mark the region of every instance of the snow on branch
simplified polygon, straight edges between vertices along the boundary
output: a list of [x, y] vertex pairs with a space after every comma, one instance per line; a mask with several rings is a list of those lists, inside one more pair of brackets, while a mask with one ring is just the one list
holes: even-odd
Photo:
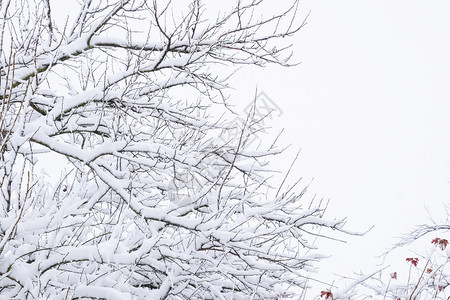
[[[291, 287], [303, 287], [316, 261], [323, 257], [313, 244], [320, 228], [349, 233], [343, 228], [344, 220], [327, 220], [323, 218], [325, 207], [305, 199], [305, 188], [297, 192], [289, 187], [279, 193], [268, 181], [268, 159], [282, 151], [274, 145], [251, 150], [244, 147], [257, 121], [251, 118], [242, 126], [239, 142], [218, 138], [221, 132], [235, 129], [212, 112], [219, 110], [221, 116], [230, 112], [226, 98], [227, 78], [217, 67], [233, 67], [237, 64], [263, 65], [272, 62], [288, 67], [290, 54], [281, 42], [299, 30], [305, 23], [296, 16], [298, 1], [280, 13], [259, 17], [261, 1], [240, 1], [221, 11], [195, 0], [188, 4], [178, 1], [85, 0], [67, 4], [67, 9], [55, 9], [53, 1], [32, 1], [10, 0], [0, 6], [1, 28], [0, 86], [2, 93], [0, 179], [0, 293], [9, 298], [94, 299], [276, 299], [282, 290], [292, 295]], [[47, 167], [58, 160], [62, 177], [49, 177], [37, 170]]]

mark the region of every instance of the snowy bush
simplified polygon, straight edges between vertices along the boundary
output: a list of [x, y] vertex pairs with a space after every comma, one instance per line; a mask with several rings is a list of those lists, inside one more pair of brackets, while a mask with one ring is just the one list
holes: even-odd
[[[450, 280], [450, 269], [449, 265], [450, 255], [450, 248], [448, 239], [437, 237], [429, 238], [433, 235], [447, 233], [450, 225], [444, 224], [434, 224], [432, 225], [420, 225], [400, 239], [398, 243], [383, 256], [383, 261], [389, 261], [389, 264], [385, 263], [380, 267], [370, 274], [361, 274], [357, 276], [343, 277], [332, 289], [321, 291], [320, 299], [364, 299], [423, 300], [436, 299], [445, 300], [449, 298]], [[392, 258], [389, 253], [394, 250], [405, 255], [400, 262]], [[412, 246], [412, 255], [407, 253], [407, 246]]]

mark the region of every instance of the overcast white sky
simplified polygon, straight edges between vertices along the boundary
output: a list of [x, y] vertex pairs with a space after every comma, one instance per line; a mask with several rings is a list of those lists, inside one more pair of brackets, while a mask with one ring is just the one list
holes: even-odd
[[394, 242], [393, 237], [403, 233], [415, 225], [426, 222], [427, 215], [426, 206], [437, 218], [442, 211], [443, 205], [450, 202], [450, 34], [449, 1], [378, 0], [374, 1], [348, 0], [303, 0], [301, 5], [304, 14], [311, 10], [307, 25], [294, 39], [295, 59], [302, 62], [299, 66], [288, 69], [277, 67], [258, 69], [250, 77], [247, 71], [238, 74], [233, 83], [240, 93], [233, 97], [234, 102], [252, 98], [256, 85], [283, 109], [283, 115], [273, 120], [275, 129], [286, 128], [284, 142], [293, 144], [293, 150], [286, 153], [286, 167], [298, 148], [303, 148], [294, 176], [314, 179], [310, 190], [331, 200], [327, 216], [348, 217], [348, 229], [363, 230], [375, 225], [374, 229], [364, 237], [350, 240], [348, 244], [336, 244], [324, 252], [333, 253], [333, 259], [322, 266], [326, 272], [350, 273], [371, 266], [373, 256], [381, 253]]

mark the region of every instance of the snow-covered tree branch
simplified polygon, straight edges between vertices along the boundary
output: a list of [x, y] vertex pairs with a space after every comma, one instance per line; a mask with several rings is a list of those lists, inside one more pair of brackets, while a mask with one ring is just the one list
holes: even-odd
[[[319, 227], [343, 231], [343, 220], [323, 220], [324, 207], [304, 199], [305, 189], [285, 188], [275, 194], [267, 181], [266, 164], [270, 156], [281, 153], [281, 149], [272, 146], [251, 151], [245, 147], [254, 120], [250, 114], [238, 141], [224, 141], [216, 136], [227, 128], [222, 120], [209, 114], [211, 106], [227, 111], [225, 92], [227, 82], [223, 67], [233, 69], [235, 65], [262, 65], [272, 63], [289, 66], [287, 47], [279, 46], [281, 39], [293, 35], [305, 24], [296, 17], [297, 1], [278, 14], [264, 16], [258, 11], [261, 1], [241, 1], [219, 11], [199, 1], [183, 1], [97, 0], [71, 1], [65, 11], [53, 9], [54, 1], [1, 1], [1, 31], [0, 85], [2, 93], [1, 125], [0, 266], [0, 293], [10, 298], [201, 299], [274, 299], [291, 286], [303, 287], [314, 262], [322, 257], [315, 249], [313, 239]], [[35, 166], [50, 154], [65, 158], [64, 175], [60, 178], [47, 178], [39, 174]]]

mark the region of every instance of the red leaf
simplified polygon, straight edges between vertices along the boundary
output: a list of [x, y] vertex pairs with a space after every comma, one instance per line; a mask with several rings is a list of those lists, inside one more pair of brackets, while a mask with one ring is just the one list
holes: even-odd
[[444, 250], [447, 246], [449, 242], [445, 239], [436, 238], [432, 240], [432, 244], [435, 244], [440, 247], [441, 250]]
[[443, 250], [447, 247], [447, 246], [449, 242], [447, 242], [449, 241], [445, 239], [441, 239], [439, 243], [439, 245], [442, 251]]
[[412, 265], [417, 266], [417, 265], [419, 261], [419, 259], [417, 258], [407, 258], [406, 260], [407, 262], [411, 262]]
[[320, 295], [321, 299], [324, 295], [325, 297], [325, 299], [329, 299], [330, 298], [332, 300], [333, 300], [333, 293], [332, 295], [331, 291], [321, 291], [321, 297]]

